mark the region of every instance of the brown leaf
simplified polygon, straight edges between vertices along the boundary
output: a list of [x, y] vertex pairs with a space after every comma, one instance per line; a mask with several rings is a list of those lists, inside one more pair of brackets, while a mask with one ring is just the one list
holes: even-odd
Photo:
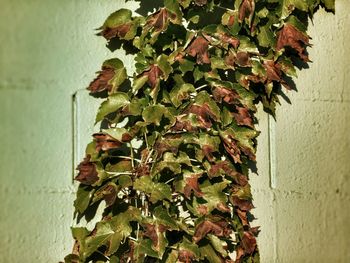
[[237, 100], [241, 97], [239, 95], [235, 90], [229, 89], [222, 87], [216, 87], [213, 91], [213, 96], [216, 101], [221, 103], [223, 101], [229, 104], [234, 104], [240, 102]]
[[161, 77], [163, 76], [163, 73], [161, 69], [156, 65], [151, 65], [151, 66], [149, 70], [144, 72], [143, 75], [148, 77], [148, 81], [147, 82], [150, 86], [151, 88], [155, 88], [159, 82]]
[[195, 233], [193, 237], [193, 241], [196, 243], [203, 239], [206, 235], [210, 233], [215, 235], [219, 237], [227, 237], [231, 234], [232, 230], [230, 229], [228, 224], [227, 222], [223, 220], [215, 222], [215, 223], [211, 221], [206, 220], [199, 224], [196, 228]]
[[197, 127], [194, 127], [192, 123], [188, 120], [186, 119], [187, 115], [188, 114], [183, 114], [176, 117], [176, 121], [174, 125], [171, 129], [173, 130], [171, 131], [185, 131], [183, 130], [190, 132], [195, 132], [197, 131]]
[[92, 94], [101, 92], [106, 90], [110, 92], [113, 86], [108, 82], [114, 77], [115, 72], [114, 69], [106, 66], [102, 66], [102, 71], [100, 71], [98, 76], [92, 81], [87, 89], [92, 93]]
[[116, 188], [111, 185], [107, 185], [103, 190], [102, 195], [103, 193], [103, 199], [105, 200], [106, 204], [107, 208], [108, 207], [112, 205], [113, 205], [117, 197], [117, 193]]
[[225, 33], [219, 33], [215, 35], [223, 42], [231, 45], [235, 48], [239, 48], [238, 47], [240, 43], [239, 39], [236, 38]]
[[225, 138], [224, 141], [224, 147], [226, 151], [230, 154], [233, 159], [235, 163], [241, 163], [240, 154], [241, 156], [241, 151], [238, 146], [237, 141], [232, 136], [228, 136], [228, 138]]
[[187, 263], [191, 263], [195, 258], [195, 254], [193, 252], [186, 250], [183, 249], [179, 251], [178, 260], [181, 262]]
[[233, 113], [233, 115], [238, 125], [244, 125], [252, 128], [254, 127], [253, 122], [253, 120], [250, 114], [248, 109], [244, 107], [242, 107], [236, 106], [237, 113]]
[[158, 225], [148, 224], [149, 223], [145, 224], [145, 230], [144, 235], [150, 238], [154, 247], [159, 250], [159, 239], [158, 237], [159, 233], [162, 233], [166, 231], [167, 229], [168, 228], [163, 225]]
[[246, 176], [240, 173], [233, 169], [232, 165], [226, 160], [215, 163], [216, 164], [212, 165], [208, 173], [209, 177], [220, 175], [220, 170], [224, 171], [226, 175], [227, 175], [233, 178], [238, 185], [245, 186], [248, 182], [248, 180]]
[[106, 134], [102, 133], [97, 133], [93, 135], [93, 136], [96, 143], [96, 151], [100, 151], [100, 150], [105, 151], [112, 150], [110, 149], [115, 149], [121, 147], [122, 143], [114, 138]]
[[249, 18], [253, 16], [255, 7], [255, 1], [253, 0], [243, 0], [239, 9], [239, 15], [238, 13], [239, 21], [243, 22], [242, 21], [246, 18]]
[[282, 29], [278, 32], [277, 37], [278, 37], [276, 49], [280, 50], [283, 48], [288, 46], [294, 49], [298, 52], [298, 54], [303, 61], [308, 62], [309, 60], [308, 56], [305, 52], [305, 46], [309, 45], [309, 37], [305, 34], [297, 29], [297, 28], [290, 24], [285, 24]]
[[247, 218], [247, 211], [243, 211], [239, 209], [237, 209], [235, 210], [242, 223], [243, 226], [249, 226], [249, 222]]
[[246, 52], [239, 52], [236, 54], [236, 58], [235, 63], [240, 66], [243, 67], [251, 66], [251, 63], [249, 54]]
[[186, 185], [184, 189], [184, 194], [187, 199], [189, 199], [191, 195], [192, 190], [194, 194], [198, 197], [202, 197], [203, 195], [203, 193], [199, 187], [198, 180], [198, 175], [192, 175], [192, 176], [185, 179]]
[[101, 32], [97, 35], [101, 35], [106, 38], [105, 39], [109, 40], [115, 37], [117, 37], [124, 38], [127, 33], [129, 32], [132, 25], [132, 23], [125, 23], [127, 24], [122, 24], [112, 28], [107, 27]]
[[232, 204], [237, 207], [241, 210], [244, 211], [249, 211], [254, 208], [253, 204], [252, 204], [251, 200], [245, 200], [241, 199], [236, 196], [232, 196], [230, 199]]
[[200, 123], [202, 128], [210, 128], [212, 125], [210, 118], [216, 120], [216, 115], [213, 113], [212, 112], [207, 103], [202, 104], [204, 105], [191, 105], [187, 111], [185, 112], [195, 114], [197, 118]]
[[90, 162], [90, 155], [87, 155], [82, 162], [78, 165], [77, 169], [79, 172], [75, 179], [76, 180], [83, 184], [87, 185], [91, 185], [98, 181], [99, 179], [98, 174], [96, 169], [96, 165], [94, 163]]
[[208, 213], [208, 207], [206, 205], [202, 204], [200, 205], [198, 205], [197, 210], [199, 213], [199, 214], [203, 215], [207, 215]]
[[150, 175], [150, 166], [147, 164], [141, 163], [143, 164], [138, 165], [134, 170], [133, 172], [137, 177], [148, 176]]
[[210, 64], [211, 62], [209, 56], [208, 47], [209, 49], [209, 43], [204, 37], [200, 36], [196, 38], [192, 43], [186, 50], [187, 54], [193, 57], [197, 57], [197, 63], [200, 64]]
[[257, 244], [255, 236], [250, 232], [245, 231], [242, 238], [242, 246], [244, 250], [245, 254], [251, 254], [256, 250]]
[[221, 202], [215, 207], [220, 211], [226, 213], [230, 213], [231, 211], [231, 209], [225, 204]]
[[152, 26], [155, 30], [156, 32], [160, 32], [165, 30], [167, 28], [169, 20], [169, 16], [170, 14], [166, 8], [161, 8], [159, 11], [152, 15], [150, 17], [146, 24], [147, 25]]

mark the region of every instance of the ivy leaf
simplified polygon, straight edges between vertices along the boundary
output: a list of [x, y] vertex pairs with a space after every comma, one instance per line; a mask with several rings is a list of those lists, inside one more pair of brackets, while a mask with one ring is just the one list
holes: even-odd
[[281, 18], [282, 19], [284, 19], [288, 17], [294, 10], [296, 8], [302, 11], [307, 12], [309, 9], [309, 7], [305, 0], [281, 0], [280, 10]]
[[227, 198], [223, 190], [227, 187], [229, 181], [225, 180], [225, 181], [218, 183], [210, 184], [207, 180], [203, 185], [199, 186], [203, 193], [203, 198], [207, 203], [204, 204], [206, 207], [207, 214], [211, 213], [214, 209], [217, 209], [222, 212], [230, 212], [230, 209], [226, 206]]
[[196, 37], [198, 38], [195, 38], [188, 48], [186, 49], [186, 53], [191, 56], [193, 57], [197, 57], [197, 63], [200, 64], [208, 64], [212, 63], [210, 61], [208, 49], [209, 49], [209, 43], [204, 37], [200, 36]]
[[103, 30], [99, 34], [109, 40], [115, 37], [118, 37], [122, 39], [129, 40], [133, 39], [135, 37], [137, 29], [139, 22], [137, 19], [133, 22], [132, 16], [132, 12], [127, 9], [120, 9], [109, 16], [100, 29]]
[[252, 21], [255, 9], [255, 0], [243, 0], [240, 6], [239, 11], [239, 21], [244, 21], [244, 19], [248, 18], [248, 25], [251, 26]]
[[321, 2], [325, 5], [326, 9], [334, 12], [335, 10], [335, 0], [321, 0]]
[[115, 93], [110, 95], [107, 100], [102, 103], [98, 111], [98, 113], [96, 117], [96, 123], [97, 123], [105, 118], [105, 116], [111, 113], [115, 112], [130, 103], [129, 98], [127, 94], [122, 92], [117, 92]]
[[200, 255], [200, 251], [197, 245], [191, 242], [186, 238], [184, 237], [182, 242], [180, 243], [178, 248], [179, 252], [179, 258], [178, 258], [180, 262], [184, 262], [186, 263], [191, 262], [194, 260], [199, 259]]
[[176, 86], [171, 90], [170, 94], [170, 98], [175, 107], [179, 107], [182, 103], [183, 101], [188, 99], [189, 98], [191, 94], [195, 94], [196, 92], [196, 91], [193, 85], [191, 84], [186, 83], [180, 86]]
[[136, 179], [134, 183], [134, 189], [137, 190], [142, 191], [150, 195], [150, 200], [152, 203], [156, 203], [158, 201], [165, 199], [171, 200], [171, 193], [172, 193], [171, 189], [167, 184], [161, 183], [157, 183], [153, 182], [151, 178], [148, 176], [143, 176], [143, 177]]
[[223, 220], [221, 220], [214, 222], [207, 220], [205, 220], [197, 225], [196, 228], [195, 233], [193, 237], [193, 242], [197, 243], [201, 240], [206, 237], [206, 235], [210, 233], [218, 237], [228, 237], [231, 233], [232, 232], [227, 222]]
[[161, 121], [163, 118], [164, 117], [170, 120], [171, 124], [174, 120], [174, 118], [172, 114], [168, 111], [167, 107], [164, 106], [160, 104], [155, 104], [157, 105], [152, 105], [148, 106], [143, 110], [142, 115], [143, 118], [145, 122], [150, 123], [152, 123], [158, 126], [160, 125]]
[[273, 32], [271, 29], [269, 24], [262, 26], [259, 28], [259, 33], [257, 36], [258, 42], [259, 40], [259, 45], [263, 47], [274, 47], [275, 45], [275, 37]]
[[310, 44], [309, 43], [309, 37], [304, 33], [300, 31], [294, 26], [291, 24], [286, 23], [283, 27], [278, 33], [278, 36], [276, 50], [280, 50], [285, 47], [289, 46], [297, 51], [299, 56], [303, 61], [307, 62], [309, 61], [308, 56], [304, 53], [305, 51], [305, 46]]
[[218, 255], [210, 244], [206, 244], [206, 245], [200, 247], [200, 252], [202, 257], [207, 259], [209, 263], [221, 263], [225, 260], [223, 258]]
[[146, 254], [151, 257], [158, 258], [158, 253], [152, 249], [152, 241], [149, 239], [141, 239], [140, 241], [136, 242], [134, 242], [134, 258], [138, 260], [137, 262], [144, 262], [142, 261], [138, 261], [140, 260], [144, 259], [143, 258]]
[[85, 185], [92, 185], [96, 183], [99, 179], [98, 173], [96, 168], [96, 164], [92, 162], [90, 162], [90, 156], [86, 156], [83, 161], [78, 165], [77, 169], [79, 172], [75, 179], [76, 180]]
[[93, 195], [94, 190], [92, 189], [88, 186], [82, 184], [80, 185], [79, 185], [75, 201], [74, 200], [75, 213], [78, 213], [79, 215], [83, 214], [88, 207], [91, 199]]
[[129, 236], [132, 231], [132, 228], [130, 224], [131, 221], [139, 221], [141, 218], [141, 213], [137, 208], [133, 207], [129, 207], [127, 211], [116, 216], [115, 216], [108, 220], [102, 221], [96, 224], [96, 229], [91, 236], [87, 237], [85, 241], [86, 245], [86, 248], [83, 252], [84, 258], [88, 257], [103, 245], [106, 245], [108, 249], [105, 253], [108, 256], [116, 252], [121, 244], [123, 239]]
[[118, 193], [120, 189], [117, 186], [117, 185], [112, 182], [110, 182], [103, 186], [95, 192], [92, 200], [92, 204], [97, 202], [103, 199], [106, 203], [107, 208], [108, 207], [114, 204], [115, 201], [117, 197], [117, 193]]
[[221, 137], [222, 137], [225, 149], [229, 153], [236, 163], [240, 163], [242, 162], [240, 157], [242, 152], [250, 159], [254, 161], [255, 159], [255, 153], [256, 151], [253, 140], [259, 133], [256, 131], [248, 128], [233, 126], [232, 128], [228, 128], [227, 130], [220, 132]]

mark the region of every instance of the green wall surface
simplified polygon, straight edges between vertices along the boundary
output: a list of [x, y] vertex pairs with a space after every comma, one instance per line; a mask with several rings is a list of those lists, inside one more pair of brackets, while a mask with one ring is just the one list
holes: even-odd
[[[117, 0], [1, 0], [0, 15], [0, 140], [2, 148], [0, 159], [0, 263], [31, 263], [58, 262], [71, 250], [73, 243], [70, 233], [70, 227], [73, 223], [73, 204], [76, 186], [72, 181], [73, 169], [83, 156], [83, 152], [92, 132], [99, 127], [93, 127], [93, 120], [99, 102], [90, 98], [84, 89], [92, 79], [104, 60], [112, 56], [122, 58], [128, 67], [132, 69], [133, 59], [119, 51], [112, 54], [105, 46], [105, 40], [94, 35], [94, 28], [99, 27], [111, 12], [122, 7], [138, 8], [136, 3]], [[259, 114], [259, 129], [263, 132], [259, 138], [258, 157], [259, 176], [252, 176], [256, 209], [252, 212], [258, 217], [253, 225], [262, 225], [259, 240], [263, 263], [279, 262], [284, 263], [295, 262], [299, 263], [350, 262], [350, 49], [350, 2], [346, 0], [336, 0], [336, 16], [320, 10], [310, 25], [313, 47], [309, 50], [312, 61], [309, 69], [301, 71], [296, 82], [299, 92], [287, 93], [293, 105], [283, 102], [278, 111], [276, 123], [263, 112]]]

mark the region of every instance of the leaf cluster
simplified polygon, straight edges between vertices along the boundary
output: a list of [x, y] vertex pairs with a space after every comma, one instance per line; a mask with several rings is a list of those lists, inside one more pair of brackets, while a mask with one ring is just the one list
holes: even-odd
[[256, 239], [259, 230], [249, 224], [254, 218], [250, 212], [253, 207], [248, 175], [249, 167], [255, 162], [258, 132], [255, 128], [257, 104], [262, 103], [265, 110], [274, 115], [275, 108], [284, 89], [293, 89], [292, 77], [296, 76], [296, 67], [304, 67], [309, 60], [306, 49], [310, 44], [310, 39], [306, 32], [309, 20], [321, 5], [330, 11], [334, 11], [334, 0], [164, 0], [164, 5], [148, 16], [136, 15], [127, 9], [121, 9], [111, 14], [99, 30], [99, 34], [105, 38], [110, 46], [119, 46], [135, 56], [135, 73], [128, 72], [120, 57], [105, 61], [95, 80], [88, 87], [91, 95], [105, 98], [97, 114], [96, 123], [101, 123], [101, 132], [94, 134], [92, 142], [87, 146], [85, 159], [79, 164], [76, 180], [80, 182], [75, 204], [77, 219], [95, 217], [98, 205], [105, 205], [102, 218], [91, 231], [84, 227], [71, 229], [76, 242], [72, 253], [65, 258], [65, 262], [162, 262], [166, 263], [185, 262], [227, 262], [260, 262]]

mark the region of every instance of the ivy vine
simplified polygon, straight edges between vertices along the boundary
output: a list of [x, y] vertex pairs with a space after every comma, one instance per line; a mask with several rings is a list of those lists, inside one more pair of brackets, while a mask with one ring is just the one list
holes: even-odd
[[98, 110], [96, 123], [101, 122], [101, 132], [94, 134], [92, 142], [87, 146], [85, 159], [79, 164], [76, 180], [80, 182], [75, 203], [77, 219], [97, 217], [96, 209], [101, 203], [105, 205], [102, 218], [92, 230], [82, 227], [72, 228], [75, 245], [72, 253], [65, 258], [65, 263], [92, 262], [163, 262], [167, 263], [184, 262], [208, 262], [212, 263], [247, 262], [259, 262], [259, 253], [256, 240], [259, 229], [250, 225], [253, 217], [250, 212], [253, 207], [248, 175], [249, 168], [255, 161], [258, 132], [255, 128], [257, 104], [261, 103], [266, 111], [273, 115], [283, 89], [294, 89], [292, 78], [296, 76], [296, 67], [303, 68], [309, 60], [305, 47], [310, 46], [309, 37], [306, 32], [309, 20], [320, 6], [334, 12], [334, 0], [164, 0], [164, 5], [147, 16], [138, 15], [127, 9], [121, 9], [111, 14], [100, 29], [99, 34], [107, 40], [110, 47], [116, 46], [124, 49], [135, 56], [135, 71], [131, 78], [120, 57], [105, 61], [96, 79], [87, 88], [93, 96], [106, 98]]

